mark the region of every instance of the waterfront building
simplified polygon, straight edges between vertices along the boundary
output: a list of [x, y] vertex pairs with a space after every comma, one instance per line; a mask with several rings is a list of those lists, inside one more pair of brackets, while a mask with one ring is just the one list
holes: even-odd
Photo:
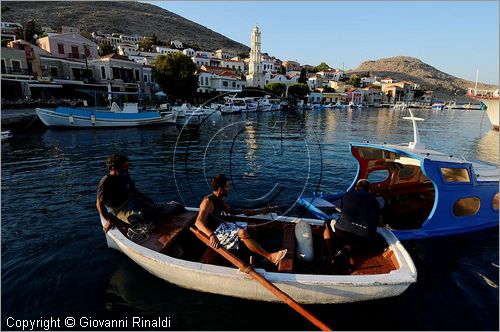
[[7, 78], [23, 78], [25, 79], [31, 76], [28, 70], [28, 62], [26, 56], [25, 50], [18, 49], [14, 48], [1, 47], [1, 67], [2, 79]]
[[264, 76], [264, 72], [261, 61], [261, 33], [257, 25], [252, 29], [251, 40], [251, 48], [248, 67], [249, 66], [247, 78], [247, 86], [252, 87], [258, 87], [263, 88], [265, 84]]
[[73, 33], [80, 34], [80, 28], [76, 27], [62, 25], [61, 28], [61, 32], [62, 34], [69, 33]]
[[323, 100], [323, 93], [319, 92], [310, 92], [308, 95], [308, 102], [315, 103], [321, 103]]
[[207, 66], [202, 65], [199, 70], [200, 75], [199, 80], [200, 85], [197, 92], [208, 92], [212, 91], [221, 92], [237, 92], [242, 90], [247, 85], [247, 81], [241, 78], [241, 76], [234, 70], [226, 68], [220, 67]]
[[120, 43], [127, 44], [136, 44], [144, 40], [144, 37], [136, 34], [132, 35], [119, 34]]
[[93, 69], [89, 62], [86, 63], [78, 60], [56, 57], [48, 55], [42, 55], [40, 58], [42, 76], [42, 80], [54, 83], [55, 84], [69, 84], [80, 85], [85, 82], [89, 83], [93, 81]]
[[[10, 48], [21, 50], [24, 50], [26, 56], [28, 73], [36, 78], [42, 76], [42, 70], [41, 66], [40, 55], [50, 56], [50, 53], [33, 44], [21, 39], [17, 39], [13, 41], [11, 41], [6, 45]], [[5, 73], [12, 71], [11, 67], [7, 66], [2, 61], [2, 74], [4, 74], [4, 67], [5, 69]]]
[[82, 60], [86, 60], [90, 58], [98, 58], [98, 45], [90, 40], [87, 39], [77, 33], [65, 33], [61, 34], [55, 34], [38, 39], [38, 46], [52, 54], [52, 56], [60, 58]]
[[144, 92], [143, 69], [143, 65], [131, 60], [127, 57], [115, 53], [115, 54], [106, 55], [98, 59], [94, 59], [88, 62], [94, 69], [95, 74], [94, 77], [96, 83], [104, 85], [107, 84], [111, 84], [112, 88], [116, 89], [112, 91], [140, 92]]

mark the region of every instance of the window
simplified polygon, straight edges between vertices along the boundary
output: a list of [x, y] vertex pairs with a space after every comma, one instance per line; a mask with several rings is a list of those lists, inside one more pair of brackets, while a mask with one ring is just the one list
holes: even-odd
[[71, 49], [72, 57], [78, 59], [79, 57], [79, 53], [78, 46], [71, 46]]
[[137, 69], [134, 70], [135, 75], [135, 79], [138, 81], [140, 81], [140, 71]]
[[101, 77], [104, 81], [106, 78], [106, 74], [105, 67], [103, 66], [99, 67], [101, 68]]
[[441, 168], [441, 172], [446, 182], [462, 182], [469, 183], [470, 181], [469, 174], [466, 168]]
[[144, 83], [145, 81], [147, 84], [148, 81], [148, 77], [145, 73], [143, 76]]
[[499, 194], [498, 192], [493, 196], [492, 205], [492, 206], [494, 210], [498, 210], [499, 208]]
[[389, 171], [384, 169], [385, 170], [377, 170], [370, 173], [369, 174], [367, 178], [367, 180], [371, 183], [378, 183], [383, 182], [387, 179], [389, 175]]
[[222, 81], [222, 86], [224, 87], [228, 87], [228, 82], [226, 81]]
[[21, 62], [17, 60], [11, 60], [12, 68], [14, 73], [20, 72], [21, 68]]
[[58, 49], [58, 53], [60, 54], [64, 54], [65, 53], [64, 50], [64, 44], [62, 44], [58, 43], [57, 45]]
[[50, 73], [52, 77], [56, 77], [58, 76], [58, 72], [57, 67], [50, 67]]
[[463, 216], [467, 216], [474, 215], [479, 211], [480, 205], [480, 199], [477, 197], [465, 197], [467, 198], [462, 198], [458, 200], [454, 203], [453, 210], [453, 214], [458, 217]]

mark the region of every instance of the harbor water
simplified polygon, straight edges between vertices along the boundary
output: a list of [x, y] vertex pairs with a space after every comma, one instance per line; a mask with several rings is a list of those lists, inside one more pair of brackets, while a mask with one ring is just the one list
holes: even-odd
[[[140, 190], [159, 202], [175, 200], [189, 206], [197, 206], [203, 196], [210, 192], [209, 181], [215, 175], [226, 172], [232, 179], [232, 191], [226, 201], [241, 208], [279, 204], [286, 215], [309, 216], [294, 203], [300, 195], [316, 191], [326, 193], [347, 190], [356, 174], [356, 163], [349, 150], [349, 142], [369, 141], [406, 144], [413, 140], [412, 122], [403, 119], [409, 111], [385, 109], [319, 110], [229, 115], [211, 114], [197, 126], [170, 126], [117, 129], [49, 129], [34, 125], [23, 131], [13, 131], [13, 137], [1, 143], [2, 330], [18, 329], [10, 325], [16, 320], [61, 318], [61, 330], [69, 330], [62, 323], [68, 317], [86, 321], [140, 317], [146, 320], [169, 319], [170, 326], [156, 329], [189, 330], [315, 330], [313, 326], [284, 304], [257, 302], [192, 291], [170, 284], [151, 275], [121, 253], [107, 248], [95, 206], [97, 184], [106, 171], [104, 161], [109, 154], [122, 153], [130, 158], [130, 173]], [[417, 268], [419, 280], [398, 297], [356, 303], [329, 305], [307, 305], [308, 309], [334, 330], [499, 330], [499, 247], [498, 228], [458, 236], [403, 242]], [[415, 116], [426, 119], [419, 123], [421, 141], [429, 148], [470, 161], [481, 160], [499, 165], [499, 134], [492, 131], [485, 111], [413, 110]], [[78, 326], [78, 330], [108, 330], [94, 325]], [[132, 329], [130, 324], [118, 330]]]

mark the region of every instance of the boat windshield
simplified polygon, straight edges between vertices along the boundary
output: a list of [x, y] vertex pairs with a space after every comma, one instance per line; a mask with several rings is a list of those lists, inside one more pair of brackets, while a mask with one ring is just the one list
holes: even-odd
[[371, 186], [370, 191], [384, 198], [385, 206], [382, 210], [382, 222], [393, 229], [402, 230], [419, 229], [431, 213], [435, 198], [435, 190], [432, 181], [422, 173], [420, 160], [400, 155], [392, 151], [370, 147], [358, 147], [352, 146], [352, 153], [359, 163], [359, 172], [357, 180], [363, 178], [369, 179]]

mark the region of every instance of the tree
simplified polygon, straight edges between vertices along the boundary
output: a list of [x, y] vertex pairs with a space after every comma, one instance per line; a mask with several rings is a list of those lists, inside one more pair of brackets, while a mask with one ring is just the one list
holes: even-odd
[[300, 76], [298, 80], [299, 83], [305, 83], [303, 84], [307, 83], [307, 70], [304, 68], [302, 68], [301, 71]]
[[45, 36], [45, 34], [38, 22], [33, 20], [29, 20], [31, 21], [26, 22], [23, 27], [22, 32], [25, 40], [33, 44], [36, 44], [36, 39]]
[[249, 58], [249, 52], [245, 51], [241, 51], [237, 53], [237, 55], [240, 59], [244, 59]]
[[425, 90], [421, 89], [418, 89], [414, 91], [414, 99], [418, 99], [422, 97], [425, 93]]
[[104, 44], [99, 46], [100, 54], [102, 56], [114, 53], [116, 52], [116, 49], [112, 46], [108, 44]]
[[281, 74], [286, 75], [286, 67], [282, 65], [281, 64], [277, 71], [278, 74]]
[[180, 52], [176, 52], [165, 55], [159, 56], [155, 62], [153, 68], [153, 78], [163, 91], [172, 97], [189, 101], [193, 100], [198, 86], [198, 76], [196, 73], [196, 66], [189, 56], [187, 56]]
[[334, 93], [335, 91], [335, 89], [329, 86], [325, 86], [324, 88], [323, 86], [323, 92], [326, 93]]
[[325, 62], [321, 62], [320, 64], [316, 66], [316, 70], [319, 71], [325, 71], [330, 69], [330, 65], [329, 67]]
[[349, 79], [348, 84], [349, 84], [355, 87], [360, 87], [361, 85], [361, 79], [360, 77], [356, 75], [352, 75]]
[[294, 97], [302, 97], [307, 95], [310, 91], [308, 85], [303, 83], [298, 83], [291, 85], [288, 89], [288, 95]]
[[269, 92], [277, 96], [283, 96], [286, 90], [286, 85], [283, 83], [276, 82], [274, 83], [270, 83], [266, 85], [265, 85], [264, 89]]

